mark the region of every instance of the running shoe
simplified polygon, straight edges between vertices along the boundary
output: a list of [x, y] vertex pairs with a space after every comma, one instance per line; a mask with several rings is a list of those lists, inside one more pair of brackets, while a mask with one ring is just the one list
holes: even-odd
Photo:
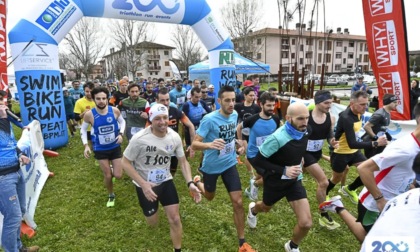
[[115, 195], [110, 195], [106, 206], [109, 208], [110, 207], [114, 207], [115, 205]]
[[253, 214], [252, 213], [252, 208], [256, 207], [255, 206], [255, 202], [251, 202], [249, 205], [249, 209], [247, 217], [247, 222], [250, 228], [255, 229], [257, 225], [257, 216]]
[[196, 175], [195, 177], [194, 175], [193, 181], [196, 186], [197, 186], [198, 183], [201, 182], [201, 178], [200, 175]]
[[335, 196], [330, 199], [331, 200], [325, 201], [319, 205], [319, 209], [323, 212], [326, 211], [328, 211], [336, 213], [336, 207], [340, 207], [343, 208], [344, 206], [341, 200], [341, 196]]
[[255, 252], [255, 251], [249, 244], [245, 242], [239, 249], [238, 252]]
[[285, 243], [284, 247], [286, 252], [300, 252], [299, 248], [293, 248], [293, 250], [290, 246], [290, 241], [291, 243], [290, 239], [289, 241]]
[[341, 186], [338, 190], [339, 193], [345, 195], [343, 196], [348, 196], [348, 194], [342, 189], [346, 186]]
[[237, 161], [239, 165], [244, 164], [241, 160], [240, 158], [241, 157], [237, 155]]
[[251, 194], [248, 186], [246, 189], [245, 187], [244, 194], [245, 196], [252, 200], [251, 198]]
[[355, 204], [358, 204], [358, 195], [356, 191], [357, 190], [352, 191], [348, 189], [348, 186], [344, 186], [342, 189], [343, 192], [345, 192], [345, 194], [342, 194], [350, 198], [351, 202]]
[[22, 246], [19, 250], [19, 252], [38, 252], [40, 248], [38, 247], [40, 246], [36, 246], [26, 247]]
[[252, 178], [250, 180], [250, 193], [249, 198], [253, 201], [257, 201], [258, 199], [258, 188], [255, 184], [255, 180], [256, 179]]
[[328, 219], [327, 217], [323, 216], [322, 215], [319, 219], [319, 225], [328, 229], [329, 230], [333, 230], [340, 227], [340, 224], [331, 219], [332, 218]]

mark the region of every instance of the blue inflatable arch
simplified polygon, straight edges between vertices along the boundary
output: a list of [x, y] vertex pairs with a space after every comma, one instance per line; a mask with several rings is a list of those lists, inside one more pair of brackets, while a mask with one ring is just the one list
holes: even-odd
[[83, 16], [139, 20], [143, 21], [190, 25], [209, 52], [211, 84], [215, 84], [216, 93], [222, 85], [235, 85], [235, 69], [233, 53], [233, 45], [227, 32], [214, 17], [209, 6], [205, 0], [42, 0], [33, 2], [35, 6], [16, 25], [9, 33], [9, 39], [13, 57], [17, 57], [14, 64], [16, 80], [20, 101], [22, 121], [26, 124], [36, 119], [40, 121], [46, 148], [53, 149], [63, 146], [68, 143], [68, 135], [59, 67], [58, 52], [58, 44], [70, 30]]

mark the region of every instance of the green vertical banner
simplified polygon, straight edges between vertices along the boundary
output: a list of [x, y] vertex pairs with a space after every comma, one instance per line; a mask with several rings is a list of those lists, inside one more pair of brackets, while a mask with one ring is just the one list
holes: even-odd
[[[235, 63], [234, 53], [233, 49], [219, 49], [221, 50], [216, 50], [209, 52], [210, 66], [210, 76], [211, 84], [215, 85], [215, 91], [217, 95], [222, 86], [235, 86], [236, 82]], [[216, 106], [219, 107], [219, 105], [217, 102]]]

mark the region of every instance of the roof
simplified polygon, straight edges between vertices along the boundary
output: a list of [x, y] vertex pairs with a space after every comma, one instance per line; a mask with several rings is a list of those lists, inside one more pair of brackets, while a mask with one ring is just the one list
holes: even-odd
[[[172, 50], [177, 48], [165, 45], [152, 42], [146, 41], [144, 41], [137, 44], [136, 43], [136, 47], [139, 47], [143, 49], [167, 49]], [[121, 48], [117, 50], [116, 50], [112, 53], [106, 54], [108, 55], [103, 56], [103, 58], [106, 58], [113, 55], [118, 54], [124, 49]]]

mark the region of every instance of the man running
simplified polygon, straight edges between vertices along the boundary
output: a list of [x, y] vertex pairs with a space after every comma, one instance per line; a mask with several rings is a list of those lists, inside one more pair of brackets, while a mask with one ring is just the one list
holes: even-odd
[[308, 142], [308, 133], [307, 128], [309, 116], [309, 112], [307, 108], [303, 103], [296, 102], [289, 105], [287, 110], [286, 123], [267, 138], [260, 147], [260, 150], [253, 162], [257, 169], [264, 170], [264, 174], [263, 197], [262, 201], [254, 202], [250, 202], [247, 219], [248, 225], [252, 228], [256, 228], [257, 222], [257, 214], [261, 212], [268, 212], [275, 203], [286, 197], [295, 214], [297, 219], [297, 223], [293, 230], [292, 238], [284, 245], [285, 251], [299, 252], [299, 245], [310, 229], [312, 225], [312, 221], [309, 204], [307, 198], [306, 191], [302, 184], [302, 168], [303, 158]]
[[161, 104], [154, 104], [149, 111], [149, 117], [152, 125], [141, 131], [133, 137], [124, 153], [123, 162], [122, 160], [124, 170], [133, 180], [136, 189], [139, 202], [148, 225], [156, 227], [158, 223], [158, 209], [159, 203], [163, 206], [170, 226], [170, 234], [175, 252], [181, 252], [182, 230], [182, 226], [179, 213], [179, 198], [169, 169], [172, 155], [176, 155], [181, 164], [182, 172], [187, 183], [187, 185], [197, 204], [201, 199], [200, 192], [193, 182], [191, 176], [190, 166], [184, 154], [181, 140], [178, 134], [168, 127], [169, 118], [168, 113], [168, 108]]
[[[121, 149], [120, 145], [123, 140], [123, 136], [125, 128], [125, 121], [120, 114], [120, 111], [116, 108], [108, 105], [108, 100], [109, 92], [107, 88], [103, 87], [97, 87], [92, 90], [92, 96], [95, 102], [96, 107], [91, 110], [87, 111], [83, 119], [84, 120], [81, 129], [81, 136], [84, 147], [84, 154], [85, 158], [90, 158], [91, 150], [88, 144], [87, 130], [90, 125], [93, 127], [92, 142], [95, 160], [98, 160], [99, 165], [103, 173], [104, 179], [104, 184], [109, 194], [108, 198], [107, 207], [114, 207], [115, 203], [115, 195], [113, 189], [112, 177], [121, 178], [122, 174], [121, 163]], [[110, 161], [112, 164], [113, 170], [111, 170]]]
[[185, 88], [183, 88], [183, 85], [181, 80], [178, 80], [177, 79], [175, 88], [173, 89], [169, 92], [170, 100], [171, 102], [175, 103], [178, 107], [178, 109], [182, 109], [183, 104], [185, 103], [186, 99], [187, 92]]
[[[268, 136], [272, 134], [280, 125], [280, 121], [278, 117], [274, 115], [274, 111], [275, 97], [268, 93], [269, 92], [265, 92], [261, 95], [260, 99], [262, 111], [259, 113], [246, 118], [243, 122], [239, 124], [237, 128], [237, 132], [238, 136], [239, 136], [243, 128], [250, 128], [249, 136], [249, 140], [247, 148], [246, 157], [250, 164], [253, 165], [253, 161], [258, 152], [260, 147]], [[246, 188], [244, 192], [250, 199], [254, 201], [258, 200], [258, 187], [263, 184], [262, 174], [263, 176], [263, 170], [257, 170], [257, 174], [255, 176], [251, 181], [250, 187]]]
[[[235, 133], [238, 115], [234, 109], [235, 99], [235, 95], [234, 88], [230, 86], [222, 86], [219, 91], [218, 96], [218, 101], [221, 108], [205, 116], [201, 122], [192, 145], [193, 150], [200, 150], [204, 152], [204, 157], [202, 165], [200, 169], [203, 175], [203, 183], [198, 175], [194, 177], [194, 181], [206, 199], [211, 200], [215, 197], [216, 187], [218, 176], [222, 177], [223, 182], [229, 194], [233, 209], [234, 221], [239, 241], [239, 252], [245, 252], [254, 251], [248, 243], [246, 243], [244, 233], [245, 224], [244, 215], [244, 209], [242, 203], [242, 195], [241, 184], [238, 172], [236, 168], [235, 137]], [[243, 146], [238, 141], [238, 152], [243, 152]]]
[[[335, 138], [338, 142], [338, 147], [333, 152], [331, 156], [331, 164], [333, 172], [326, 191], [326, 196], [334, 188], [336, 184], [340, 182], [347, 167], [353, 165], [357, 167], [362, 162], [366, 160], [366, 157], [362, 154], [360, 149], [367, 148], [375, 148], [379, 146], [384, 146], [387, 144], [387, 140], [385, 136], [379, 137], [377, 141], [365, 142], [361, 141], [361, 134], [362, 122], [361, 117], [365, 112], [368, 105], [368, 94], [364, 91], [354, 91], [351, 96], [349, 107], [340, 114], [336, 127]], [[363, 184], [359, 176], [351, 184], [342, 188], [343, 194], [349, 197], [354, 204], [357, 204], [358, 200], [357, 188], [363, 185]]]
[[[338, 143], [333, 136], [335, 121], [334, 117], [331, 116], [329, 112], [332, 104], [332, 97], [330, 91], [324, 90], [318, 90], [314, 96], [315, 106], [313, 110], [309, 112], [310, 114], [308, 124], [312, 130], [310, 137], [309, 135], [308, 143], [304, 157], [304, 168], [317, 182], [316, 197], [319, 205], [326, 200], [326, 191], [328, 184], [328, 180], [322, 168], [318, 163], [318, 162], [322, 156], [322, 150], [325, 138], [329, 144], [334, 147]], [[330, 230], [340, 227], [340, 225], [331, 218], [326, 211], [322, 211], [319, 220], [320, 225]]]

